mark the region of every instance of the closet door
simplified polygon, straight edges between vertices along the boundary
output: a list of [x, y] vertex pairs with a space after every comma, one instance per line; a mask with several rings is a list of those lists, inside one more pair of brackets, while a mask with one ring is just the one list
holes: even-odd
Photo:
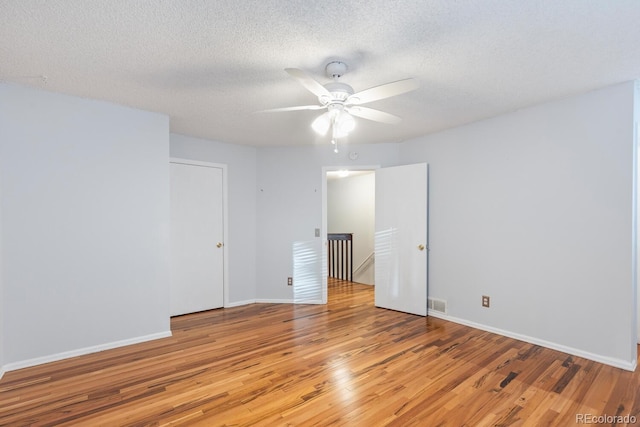
[[170, 312], [172, 316], [223, 307], [224, 301], [224, 274], [223, 267], [224, 255], [223, 174], [222, 168], [195, 164], [180, 163], [172, 161], [170, 165], [171, 196], [171, 275]]
[[375, 185], [375, 306], [425, 316], [427, 312], [427, 270], [428, 266], [427, 219], [428, 183], [427, 164], [414, 164], [403, 166], [377, 169]]

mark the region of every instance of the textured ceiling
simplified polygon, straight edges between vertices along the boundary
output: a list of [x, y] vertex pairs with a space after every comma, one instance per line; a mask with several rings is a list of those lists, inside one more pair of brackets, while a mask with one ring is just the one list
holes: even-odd
[[172, 132], [226, 142], [258, 146], [315, 144], [328, 140], [315, 136], [309, 124], [321, 111], [303, 111], [255, 114], [257, 110], [317, 103], [317, 99], [284, 71], [286, 67], [300, 68], [325, 84], [324, 65], [331, 60], [344, 60], [351, 68], [342, 80], [358, 90], [413, 76], [420, 82], [419, 90], [366, 105], [403, 117], [402, 123], [393, 126], [360, 119], [348, 142], [361, 143], [394, 142], [449, 128], [549, 100], [640, 77], [640, 0], [475, 0], [360, 1], [260, 0], [0, 0], [0, 80], [42, 88], [47, 90], [103, 100], [170, 115]]

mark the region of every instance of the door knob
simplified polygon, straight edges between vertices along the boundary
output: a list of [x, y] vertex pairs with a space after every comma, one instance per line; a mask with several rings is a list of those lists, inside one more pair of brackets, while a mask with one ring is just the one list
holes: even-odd
[[425, 246], [421, 244], [419, 246], [418, 244], [418, 248], [421, 252], [422, 251], [425, 249]]
[[223, 245], [224, 244], [220, 242], [219, 241], [216, 245], [217, 248], [221, 248]]

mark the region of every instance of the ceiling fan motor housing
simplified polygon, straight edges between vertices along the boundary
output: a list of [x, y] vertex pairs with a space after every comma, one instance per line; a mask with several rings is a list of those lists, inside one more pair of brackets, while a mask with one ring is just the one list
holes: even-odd
[[340, 82], [332, 82], [324, 85], [324, 86], [331, 94], [331, 98], [325, 95], [319, 97], [319, 101], [324, 105], [325, 105], [337, 102], [342, 103], [351, 95], [355, 92], [350, 85]]

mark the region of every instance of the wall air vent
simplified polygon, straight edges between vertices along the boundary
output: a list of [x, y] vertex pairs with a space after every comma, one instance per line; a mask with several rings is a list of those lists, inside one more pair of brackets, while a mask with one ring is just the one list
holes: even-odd
[[442, 313], [447, 313], [447, 301], [445, 300], [433, 298], [428, 298], [428, 309], [431, 310]]

